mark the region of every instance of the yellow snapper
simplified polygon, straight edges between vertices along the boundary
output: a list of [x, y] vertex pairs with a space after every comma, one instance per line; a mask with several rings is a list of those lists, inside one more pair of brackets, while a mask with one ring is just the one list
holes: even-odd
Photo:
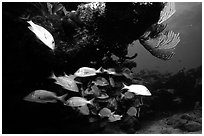
[[88, 106], [86, 105], [79, 107], [78, 108], [81, 114], [82, 113], [84, 115], [89, 115], [90, 112]]
[[88, 104], [94, 105], [93, 104], [94, 98], [89, 101], [86, 99], [82, 97], [73, 97], [69, 98], [66, 102], [65, 105], [72, 107], [75, 107], [84, 106]]
[[108, 118], [109, 122], [114, 122], [120, 120], [122, 120], [120, 119], [124, 116], [120, 115], [114, 114], [112, 115]]
[[130, 107], [127, 112], [128, 115], [131, 116], [137, 116], [137, 109], [134, 107]]
[[110, 75], [115, 75], [117, 76], [122, 75], [117, 73], [116, 72], [114, 68], [109, 68], [107, 69], [101, 68], [101, 71], [106, 73]]
[[122, 76], [123, 74], [126, 78], [130, 79], [134, 79], [133, 78], [131, 75], [131, 70], [129, 68], [125, 68], [122, 73]]
[[25, 97], [24, 98], [25, 101], [27, 101], [41, 103], [56, 103], [57, 101], [58, 100], [64, 103], [66, 101], [64, 100], [67, 95], [67, 94], [60, 96], [56, 96], [56, 93], [44, 90], [37, 90], [31, 93]]
[[105, 93], [101, 93], [100, 96], [96, 97], [100, 99], [106, 99], [110, 97]]
[[121, 98], [130, 99], [132, 99], [134, 96], [135, 95], [131, 92], [126, 92], [123, 94], [121, 94]]
[[91, 86], [91, 91], [96, 97], [100, 95], [101, 91], [96, 85], [92, 85], [94, 86]]
[[95, 68], [83, 67], [79, 69], [74, 73], [75, 76], [80, 77], [85, 77], [94, 76], [98, 73], [101, 73], [100, 68], [97, 70]]
[[111, 77], [109, 77], [109, 81], [111, 86], [114, 87], [115, 87], [115, 82], [113, 78]]
[[92, 83], [93, 83], [97, 86], [105, 86], [109, 85], [108, 81], [104, 78], [99, 78], [95, 81], [92, 81]]
[[109, 117], [115, 112], [111, 112], [111, 110], [105, 107], [106, 108], [102, 108], [99, 112], [98, 115], [103, 118], [105, 117]]
[[121, 89], [128, 89], [128, 91], [136, 94], [137, 95], [151, 96], [151, 93], [150, 92], [145, 86], [141, 85], [134, 85], [136, 84], [128, 86], [123, 83], [123, 86], [125, 86]]
[[73, 75], [69, 75], [69, 76], [65, 74], [66, 75], [62, 76], [56, 77], [54, 73], [53, 72], [51, 77], [49, 78], [57, 80], [55, 82], [55, 83], [63, 87], [64, 89], [76, 92], [79, 92], [79, 90], [76, 83], [80, 83], [81, 85], [81, 83], [74, 80], [75, 76]]
[[44, 28], [43, 27], [36, 24], [31, 21], [27, 21], [28, 25], [29, 24], [31, 25], [27, 27], [37, 36], [38, 40], [39, 39], [47, 46], [51, 49], [54, 50], [55, 44], [54, 38], [53, 37], [49, 31], [48, 31]]

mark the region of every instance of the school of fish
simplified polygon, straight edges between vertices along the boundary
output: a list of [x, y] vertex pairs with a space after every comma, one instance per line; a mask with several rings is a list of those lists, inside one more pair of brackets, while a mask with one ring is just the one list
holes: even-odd
[[[114, 79], [116, 78], [124, 77], [128, 79], [132, 79], [131, 71], [129, 69], [125, 69], [118, 73], [113, 68], [105, 69], [101, 67], [97, 69], [88, 67], [82, 67], [77, 70], [73, 75], [71, 74], [67, 75], [65, 72], [63, 75], [56, 76], [53, 71], [48, 79], [53, 80], [56, 85], [58, 85], [67, 92], [63, 95], [59, 96], [54, 92], [46, 90], [36, 90], [32, 92], [23, 99], [26, 101], [40, 103], [53, 103], [61, 102], [65, 106], [71, 107], [76, 110], [83, 115], [96, 115], [102, 118], [106, 118], [109, 122], [113, 122], [121, 120], [125, 114], [130, 116], [139, 117], [140, 108], [143, 104], [142, 100], [142, 96], [151, 96], [150, 92], [145, 86], [132, 83], [132, 84], [128, 86], [123, 82], [119, 82]], [[128, 109], [126, 113], [122, 114], [117, 114], [118, 101], [127, 101], [130, 100], [134, 100], [133, 106]], [[109, 103], [105, 107], [100, 105], [99, 103]], [[77, 96], [69, 96], [69, 92], [71, 94], [75, 93]], [[84, 83], [83, 79], [87, 79], [88, 83]], [[93, 111], [93, 107], [97, 107], [97, 110]], [[92, 121], [96, 119], [90, 119]]]

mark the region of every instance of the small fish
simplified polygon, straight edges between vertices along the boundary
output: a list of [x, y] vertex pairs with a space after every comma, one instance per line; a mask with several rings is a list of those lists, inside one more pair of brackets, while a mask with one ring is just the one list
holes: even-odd
[[91, 90], [92, 88], [91, 92], [93, 92], [93, 93], [96, 97], [100, 95], [101, 91], [96, 85], [92, 85], [94, 86], [91, 86]]
[[173, 99], [173, 103], [174, 102], [177, 104], [181, 104], [183, 101], [183, 99], [179, 97], [175, 97], [177, 98]]
[[57, 84], [63, 87], [64, 89], [76, 92], [79, 92], [79, 90], [76, 83], [81, 83], [74, 80], [74, 76], [72, 75], [69, 76], [65, 74], [65, 76], [62, 76], [56, 77], [54, 73], [53, 72], [51, 77], [49, 78], [57, 80], [55, 82], [55, 84]]
[[69, 98], [66, 102], [65, 105], [73, 107], [85, 106], [85, 105], [89, 104], [93, 105], [94, 98], [89, 101], [86, 99], [82, 97], [73, 97]]
[[131, 70], [129, 68], [125, 68], [122, 73], [123, 75], [124, 76], [128, 79], [133, 79], [133, 77], [131, 75]]
[[111, 86], [114, 87], [115, 87], [115, 83], [113, 78], [111, 77], [110, 76], [109, 81]]
[[85, 77], [94, 76], [98, 73], [101, 73], [100, 68], [97, 70], [95, 68], [83, 67], [79, 69], [74, 73], [75, 76], [80, 77]]
[[47, 46], [51, 49], [54, 50], [55, 46], [55, 42], [53, 37], [49, 31], [48, 31], [44, 28], [43, 27], [36, 24], [31, 21], [27, 21], [28, 25], [29, 24], [31, 25], [27, 27], [36, 35], [39, 40], [40, 40]]
[[137, 109], [134, 107], [130, 107], [127, 112], [128, 115], [131, 116], [137, 116]]
[[136, 94], [137, 95], [151, 96], [151, 93], [150, 92], [145, 86], [141, 85], [132, 85], [128, 86], [123, 83], [123, 86], [125, 86], [121, 89], [128, 89], [129, 92], [132, 92]]
[[78, 107], [78, 108], [81, 114], [82, 113], [84, 115], [89, 115], [90, 113], [89, 109], [87, 105], [83, 105], [85, 106]]
[[105, 93], [100, 93], [102, 94], [98, 97], [96, 98], [102, 99], [106, 99], [110, 97]]
[[108, 118], [109, 122], [114, 122], [120, 120], [122, 120], [120, 119], [124, 116], [120, 115], [112, 114], [114, 115], [112, 115]]
[[91, 88], [87, 88], [85, 91], [81, 91], [84, 92], [84, 95], [89, 95], [94, 94], [92, 90], [89, 89]]
[[121, 94], [121, 97], [127, 99], [132, 99], [134, 96], [135, 95], [131, 92], [126, 92], [123, 94]]
[[102, 68], [102, 71], [110, 75], [117, 75], [115, 76], [122, 75], [117, 73], [116, 73], [115, 69], [111, 68], [107, 69], [107, 70]]
[[144, 105], [143, 102], [142, 97], [138, 97], [140, 98], [135, 99], [134, 106], [136, 107], [140, 107], [140, 106]]
[[89, 119], [90, 124], [91, 123], [96, 122], [98, 119], [99, 118], [91, 117]]
[[172, 94], [176, 93], [175, 92], [175, 90], [173, 89], [166, 89], [166, 91]]
[[97, 79], [96, 81], [92, 81], [92, 83], [93, 83], [97, 86], [108, 86], [109, 85], [108, 81], [104, 78], [100, 78], [102, 79]]
[[110, 109], [109, 109], [105, 107], [106, 108], [101, 109], [98, 114], [100, 117], [104, 118], [105, 117], [109, 117], [113, 114]]
[[139, 119], [140, 115], [140, 110], [141, 108], [139, 108], [141, 107], [137, 108], [138, 113], [137, 111], [137, 116]]
[[67, 95], [67, 94], [60, 96], [56, 96], [56, 93], [44, 90], [37, 90], [31, 93], [25, 97], [24, 98], [25, 101], [27, 101], [41, 103], [56, 103], [57, 101], [58, 100], [64, 103], [66, 101], [64, 100]]

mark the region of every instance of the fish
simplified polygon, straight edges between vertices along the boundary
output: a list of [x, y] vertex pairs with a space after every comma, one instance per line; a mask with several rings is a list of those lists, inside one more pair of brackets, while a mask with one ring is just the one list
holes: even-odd
[[78, 108], [81, 114], [82, 113], [84, 115], [89, 115], [90, 113], [89, 109], [87, 105], [83, 105], [85, 106], [78, 107]]
[[121, 76], [121, 74], [117, 73], [114, 68], [107, 68], [109, 69], [100, 68], [103, 70], [100, 70], [104, 73], [106, 73], [110, 75]]
[[138, 113], [137, 111], [137, 116], [139, 119], [140, 115], [140, 111], [141, 109], [139, 106], [137, 109]]
[[115, 87], [115, 82], [113, 78], [111, 77], [110, 76], [109, 81], [111, 86], [114, 87]]
[[65, 101], [65, 97], [69, 94], [65, 94], [61, 96], [57, 96], [56, 93], [50, 91], [44, 90], [36, 90], [30, 93], [30, 94], [23, 98], [23, 100], [31, 102], [42, 103], [56, 103], [58, 100], [64, 103]]
[[88, 101], [88, 100], [82, 97], [72, 97], [70, 98], [66, 101], [65, 105], [72, 107], [77, 107], [84, 106], [88, 104], [93, 105], [94, 98]]
[[143, 102], [142, 97], [135, 99], [134, 105], [135, 107], [139, 107], [143, 105], [144, 105]]
[[96, 98], [102, 99], [106, 99], [110, 97], [105, 93], [100, 93], [102, 94], [98, 97]]
[[121, 94], [121, 98], [130, 99], [134, 98], [134, 94], [131, 92], [126, 92], [123, 94]]
[[123, 83], [123, 86], [125, 86], [121, 89], [128, 89], [128, 91], [136, 94], [137, 95], [151, 96], [151, 94], [149, 90], [144, 86], [143, 85], [139, 85], [135, 84], [128, 86]]
[[90, 117], [89, 120], [90, 123], [96, 122], [98, 119], [94, 117]]
[[96, 85], [92, 85], [94, 86], [91, 86], [91, 93], [92, 91], [95, 96], [99, 96], [101, 92], [101, 91]]
[[108, 118], [109, 122], [114, 122], [120, 120], [122, 120], [120, 119], [124, 116], [120, 115], [112, 114], [114, 115], [112, 115]]
[[130, 116], [137, 116], [137, 109], [135, 107], [131, 107], [127, 110], [127, 114]]
[[62, 76], [56, 77], [56, 76], [53, 72], [50, 78], [53, 79], [55, 79], [55, 81], [56, 79], [55, 84], [57, 84], [63, 87], [64, 89], [69, 90], [75, 92], [79, 92], [79, 90], [76, 83], [82, 84], [80, 83], [82, 82], [75, 81], [74, 78], [76, 76], [72, 75], [69, 76], [65, 74], [64, 76]]
[[55, 42], [53, 37], [51, 33], [47, 30], [41, 26], [40, 26], [36, 24], [31, 21], [27, 21], [28, 25], [29, 24], [31, 25], [27, 27], [36, 35], [36, 37], [48, 47], [52, 50], [54, 50], [55, 46]]
[[108, 81], [104, 78], [100, 78], [102, 79], [97, 79], [96, 81], [92, 81], [92, 83], [93, 83], [97, 86], [108, 86], [109, 85]]
[[105, 107], [106, 108], [102, 108], [99, 112], [98, 114], [101, 118], [108, 117], [109, 117], [113, 114], [110, 109], [109, 109]]
[[79, 69], [74, 73], [75, 76], [80, 77], [85, 77], [94, 76], [98, 73], [101, 73], [100, 68], [97, 70], [95, 68], [83, 67]]

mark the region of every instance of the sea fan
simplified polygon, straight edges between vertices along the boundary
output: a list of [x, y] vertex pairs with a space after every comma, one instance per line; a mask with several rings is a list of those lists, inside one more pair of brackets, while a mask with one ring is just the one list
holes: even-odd
[[[142, 45], [154, 56], [164, 60], [168, 60], [172, 58], [172, 57], [175, 53], [174, 52], [175, 48], [180, 41], [179, 33], [177, 34], [176, 35], [173, 31], [169, 31], [161, 32], [165, 29], [164, 25], [160, 24], [161, 25], [154, 25], [148, 30], [143, 34], [139, 40]], [[154, 28], [155, 27], [157, 28]]]
[[168, 19], [176, 12], [175, 7], [175, 3], [173, 2], [166, 2], [166, 4], [164, 8], [163, 9], [160, 14], [160, 18], [158, 22], [158, 24], [160, 24], [167, 20]]

